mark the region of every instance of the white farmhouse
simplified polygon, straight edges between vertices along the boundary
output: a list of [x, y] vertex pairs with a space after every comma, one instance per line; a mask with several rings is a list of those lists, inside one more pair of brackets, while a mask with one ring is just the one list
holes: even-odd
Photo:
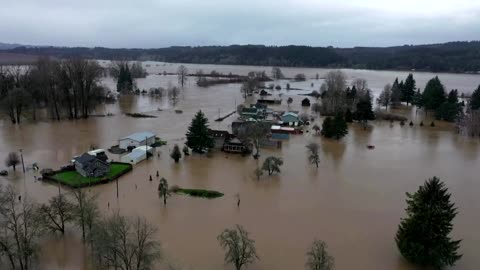
[[139, 132], [132, 134], [123, 138], [119, 139], [119, 148], [127, 150], [130, 146], [130, 148], [134, 148], [140, 146], [145, 146], [145, 145], [149, 146], [155, 143], [155, 134], [151, 132]]

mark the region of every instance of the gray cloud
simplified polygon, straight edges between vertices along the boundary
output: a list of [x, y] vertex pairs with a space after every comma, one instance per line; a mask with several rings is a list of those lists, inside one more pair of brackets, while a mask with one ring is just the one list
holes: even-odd
[[382, 1], [378, 0], [363, 1], [355, 0], [330, 1], [316, 0], [278, 0], [274, 1], [248, 0], [241, 1], [233, 0], [136, 0], [86, 0], [82, 1], [62, 0], [1, 0], [9, 3], [0, 3], [0, 26], [1, 32], [0, 41], [44, 45], [87, 46], [128, 47], [161, 47], [175, 45], [205, 45], [258, 44], [277, 45], [300, 44], [316, 46], [380, 46], [431, 43], [459, 40], [472, 40], [480, 38], [480, 1], [472, 0], [441, 1], [427, 0]]

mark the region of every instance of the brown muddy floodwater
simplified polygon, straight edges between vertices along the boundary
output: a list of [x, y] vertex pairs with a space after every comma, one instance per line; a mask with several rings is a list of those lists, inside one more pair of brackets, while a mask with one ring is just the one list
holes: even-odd
[[[203, 269], [207, 270], [232, 269], [223, 265], [223, 253], [215, 237], [225, 228], [238, 224], [243, 225], [255, 240], [261, 260], [248, 268], [253, 270], [274, 269], [283, 270], [304, 269], [305, 251], [314, 238], [326, 240], [330, 253], [335, 257], [337, 269], [384, 269], [407, 270], [415, 269], [403, 261], [395, 245], [394, 238], [400, 218], [404, 216], [405, 192], [414, 192], [425, 179], [436, 175], [446, 183], [459, 210], [454, 226], [453, 237], [463, 239], [461, 250], [464, 256], [453, 269], [477, 269], [480, 264], [480, 197], [479, 151], [480, 142], [454, 134], [452, 126], [437, 122], [437, 127], [401, 126], [378, 121], [372, 123], [372, 129], [365, 131], [354, 124], [350, 126], [348, 136], [338, 142], [312, 136], [310, 132], [294, 136], [279, 149], [261, 149], [261, 162], [267, 155], [281, 156], [285, 162], [281, 174], [256, 181], [253, 172], [257, 162], [253, 158], [216, 152], [209, 157], [194, 155], [183, 159], [176, 165], [169, 156], [169, 151], [175, 143], [183, 144], [186, 129], [195, 112], [202, 109], [210, 119], [211, 128], [228, 130], [235, 115], [220, 123], [212, 121], [220, 114], [224, 115], [234, 110], [236, 104], [243, 102], [238, 85], [222, 85], [204, 89], [196, 87], [190, 78], [190, 84], [182, 93], [176, 106], [172, 106], [168, 101], [141, 96], [125, 96], [116, 104], [99, 108], [97, 113], [114, 112], [116, 116], [73, 121], [25, 123], [18, 127], [0, 119], [0, 159], [2, 163], [8, 153], [22, 148], [26, 164], [37, 162], [41, 168], [49, 167], [56, 168], [67, 163], [72, 157], [87, 150], [92, 143], [107, 149], [121, 137], [137, 131], [150, 130], [169, 142], [160, 148], [161, 156], [136, 165], [132, 172], [119, 179], [120, 196], [117, 201], [115, 183], [90, 188], [99, 195], [99, 206], [106, 215], [118, 210], [123, 214], [131, 216], [142, 215], [158, 227], [158, 238], [163, 245], [164, 259], [156, 269], [166, 269], [167, 264], [179, 265], [184, 269]], [[70, 228], [65, 238], [49, 237], [43, 241], [38, 268], [49, 270], [62, 269], [89, 270], [88, 255], [75, 228]], [[0, 178], [0, 183], [13, 185], [37, 202], [45, 202], [59, 191], [57, 186], [35, 181], [31, 169], [25, 176], [17, 170], [16, 174]], [[210, 200], [179, 196], [170, 197], [165, 208], [157, 194], [158, 179], [154, 176], [157, 170], [171, 185], [218, 190], [225, 193], [225, 197]], [[358, 71], [350, 71], [349, 78], [364, 76], [375, 87], [392, 81], [397, 76], [404, 77], [404, 73], [366, 71], [360, 76]], [[444, 74], [449, 83], [446, 87], [467, 91], [480, 83], [479, 76]], [[322, 147], [320, 168], [316, 169], [307, 162], [305, 144], [316, 140]], [[148, 88], [177, 82], [174, 76], [152, 75], [138, 82], [140, 88]], [[249, 67], [215, 66], [196, 66], [188, 68], [221, 71], [243, 73]], [[147, 112], [159, 118], [137, 119], [124, 116], [121, 112]], [[300, 110], [301, 97], [295, 91], [285, 92], [283, 98], [293, 96], [292, 110]], [[175, 71], [176, 66], [150, 63], [153, 67], [148, 71], [161, 72], [165, 66]], [[235, 196], [239, 192], [242, 205], [237, 209]], [[184, 110], [184, 114], [175, 114], [173, 107]], [[375, 144], [375, 150], [367, 150], [366, 144]], [[296, 73], [298, 69], [285, 69], [284, 73]], [[315, 74], [316, 70], [303, 69], [306, 74]], [[433, 74], [418, 74], [420, 78], [433, 76]], [[156, 181], [148, 182], [149, 175], [153, 175]], [[286, 110], [286, 104], [273, 108]], [[318, 81], [314, 80], [315, 90], [319, 87]], [[311, 87], [309, 80], [302, 87]], [[109, 86], [113, 82], [106, 79], [105, 84]], [[118, 156], [110, 155], [113, 159], [118, 160]], [[406, 115], [416, 115], [407, 111]]]

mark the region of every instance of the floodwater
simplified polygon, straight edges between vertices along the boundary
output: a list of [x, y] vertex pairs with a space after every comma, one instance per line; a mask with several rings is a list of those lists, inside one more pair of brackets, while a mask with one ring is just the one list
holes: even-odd
[[[195, 111], [204, 110], [213, 129], [229, 129], [235, 115], [218, 124], [214, 119], [235, 110], [235, 105], [243, 102], [239, 85], [233, 84], [198, 89], [191, 78], [189, 84], [181, 93], [179, 101], [174, 105], [166, 99], [155, 99], [145, 96], [123, 96], [118, 103], [98, 108], [97, 113], [113, 112], [116, 116], [73, 121], [25, 123], [20, 126], [12, 126], [8, 121], [0, 120], [0, 160], [4, 160], [8, 152], [22, 149], [26, 164], [38, 163], [41, 168], [56, 168], [67, 163], [72, 157], [86, 151], [92, 143], [104, 149], [116, 143], [119, 138], [137, 131], [150, 130], [169, 142], [158, 150], [162, 154], [135, 166], [133, 171], [119, 179], [119, 196], [117, 200], [115, 183], [94, 187], [90, 191], [99, 194], [99, 206], [105, 215], [118, 210], [128, 216], [142, 215], [158, 227], [157, 235], [162, 244], [165, 259], [156, 268], [165, 270], [168, 264], [179, 265], [183, 269], [234, 269], [223, 264], [223, 252], [215, 238], [223, 229], [238, 224], [243, 225], [255, 240], [260, 260], [248, 268], [253, 270], [274, 269], [303, 269], [306, 249], [315, 238], [326, 241], [330, 253], [335, 257], [337, 269], [380, 269], [413, 270], [401, 257], [396, 247], [394, 238], [400, 218], [404, 216], [405, 192], [414, 192], [425, 179], [436, 175], [446, 183], [459, 210], [454, 226], [453, 238], [462, 239], [461, 250], [464, 256], [453, 269], [477, 269], [480, 262], [478, 251], [480, 244], [480, 213], [479, 140], [456, 136], [451, 125], [437, 122], [437, 127], [401, 126], [378, 121], [372, 123], [372, 128], [366, 131], [354, 124], [350, 126], [348, 136], [338, 142], [314, 136], [310, 133], [294, 136], [279, 149], [261, 149], [261, 160], [270, 155], [281, 156], [285, 162], [280, 175], [264, 176], [258, 182], [252, 173], [258, 164], [253, 158], [216, 152], [208, 156], [193, 155], [183, 159], [176, 165], [169, 156], [169, 150], [176, 144], [183, 144], [186, 130]], [[58, 269], [89, 270], [88, 253], [82, 246], [78, 231], [72, 226], [65, 237], [49, 237], [43, 240], [39, 264], [40, 269]], [[13, 185], [32, 200], [42, 203], [59, 192], [56, 185], [34, 181], [34, 173], [29, 169], [25, 176], [17, 169], [17, 173], [0, 179], [0, 183]], [[155, 175], [157, 171], [173, 185], [189, 188], [205, 188], [225, 192], [225, 197], [210, 200], [173, 195], [165, 208], [157, 194], [158, 179]], [[372, 89], [381, 88], [396, 77], [406, 77], [406, 72], [346, 71], [350, 79], [356, 77], [366, 77]], [[448, 88], [455, 88], [467, 92], [473, 90], [480, 82], [480, 76], [468, 75], [440, 74], [440, 78]], [[137, 82], [140, 89], [176, 84], [176, 76], [151, 75]], [[265, 70], [269, 72], [271, 68], [200, 65], [187, 65], [193, 71], [200, 67], [207, 72], [213, 69], [221, 72], [244, 73], [250, 70]], [[310, 140], [321, 144], [321, 162], [318, 169], [308, 163], [305, 146]], [[178, 65], [150, 62], [150, 73], [174, 71]], [[284, 68], [284, 72], [289, 76], [302, 71], [312, 78], [318, 71], [322, 77], [326, 70]], [[299, 91], [282, 91], [284, 101], [288, 95], [294, 98], [291, 110], [301, 110]], [[123, 112], [147, 112], [159, 118], [134, 119], [124, 116]], [[434, 74], [415, 73], [420, 88]], [[291, 83], [291, 87], [308, 88], [313, 81], [315, 90], [320, 86], [315, 79], [304, 83]], [[240, 194], [242, 204], [237, 208], [235, 194]], [[288, 109], [285, 104], [272, 107], [279, 110]], [[375, 150], [367, 150], [366, 144], [375, 144]], [[174, 108], [184, 110], [183, 114], [175, 114]], [[416, 123], [415, 112], [407, 111]], [[111, 85], [112, 81], [107, 79], [104, 84]], [[154, 181], [148, 181], [149, 175], [153, 175]], [[115, 160], [120, 159], [115, 155], [110, 155]]]

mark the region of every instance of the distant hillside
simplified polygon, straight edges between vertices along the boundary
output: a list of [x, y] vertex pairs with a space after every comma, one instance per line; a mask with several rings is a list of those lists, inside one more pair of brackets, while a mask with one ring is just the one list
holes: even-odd
[[154, 49], [114, 49], [98, 47], [93, 48], [75, 47], [19, 47], [8, 50], [9, 52], [33, 55], [47, 55], [61, 58], [72, 57], [82, 57], [111, 60], [115, 59], [138, 60], [152, 60], [170, 62], [243, 65], [269, 65], [303, 67], [328, 67], [359, 68], [389, 70], [417, 70], [443, 72], [478, 73], [480, 69], [480, 40], [470, 42], [453, 42], [441, 44], [388, 47], [384, 48], [374, 47], [339, 48], [327, 47], [289, 46], [238, 45], [226, 46], [182, 47], [174, 47]]
[[1, 43], [0, 41], [0, 50], [9, 50], [17, 47], [21, 47], [23, 45], [17, 44]]

